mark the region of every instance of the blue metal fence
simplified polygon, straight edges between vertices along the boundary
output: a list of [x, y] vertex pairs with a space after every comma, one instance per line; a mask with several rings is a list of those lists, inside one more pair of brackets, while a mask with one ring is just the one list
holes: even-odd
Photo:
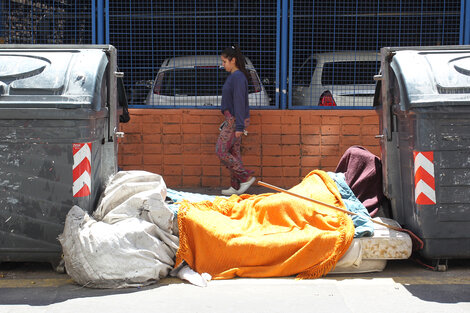
[[[252, 63], [253, 76], [250, 82], [253, 107], [302, 109], [335, 108], [370, 108], [370, 95], [373, 85], [372, 77], [379, 67], [375, 53], [383, 46], [412, 46], [470, 44], [470, 0], [330, 0], [256, 0], [252, 1], [230, 0], [112, 0], [92, 0], [88, 1], [68, 0], [1, 0], [0, 5], [0, 43], [57, 44], [94, 44], [109, 43], [117, 47], [119, 68], [125, 73], [125, 84], [130, 104], [136, 107], [212, 107], [220, 102], [220, 85], [225, 75], [217, 62], [222, 49], [237, 43]], [[201, 56], [215, 56], [212, 60]]]

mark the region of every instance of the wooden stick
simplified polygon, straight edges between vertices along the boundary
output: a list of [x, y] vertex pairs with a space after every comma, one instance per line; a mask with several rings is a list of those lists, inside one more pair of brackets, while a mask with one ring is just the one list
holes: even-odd
[[[258, 185], [260, 185], [271, 189], [291, 195], [305, 200], [326, 206], [340, 211], [347, 214], [352, 215], [359, 215], [359, 214], [345, 210], [343, 209], [327, 203], [297, 194], [273, 185], [259, 181], [258, 180]], [[370, 218], [367, 218], [374, 223], [378, 224], [397, 231], [403, 231], [403, 229], [374, 220]]]

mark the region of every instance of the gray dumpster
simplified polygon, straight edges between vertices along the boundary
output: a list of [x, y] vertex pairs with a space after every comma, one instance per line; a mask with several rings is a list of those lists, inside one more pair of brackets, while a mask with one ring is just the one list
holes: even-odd
[[118, 102], [116, 62], [116, 49], [111, 46], [74, 46], [0, 45], [0, 261], [43, 261], [55, 264], [60, 261], [61, 247], [56, 237], [62, 232], [66, 214], [74, 204], [90, 212], [95, 207], [107, 178], [117, 171], [117, 134], [120, 112]]
[[380, 117], [381, 141], [384, 181], [384, 193], [390, 199], [393, 218], [424, 240], [424, 247], [420, 254], [426, 258], [439, 261], [454, 258], [470, 258], [470, 46], [445, 46], [447, 47], [385, 48], [381, 49], [381, 74], [376, 77], [378, 81], [375, 100]]

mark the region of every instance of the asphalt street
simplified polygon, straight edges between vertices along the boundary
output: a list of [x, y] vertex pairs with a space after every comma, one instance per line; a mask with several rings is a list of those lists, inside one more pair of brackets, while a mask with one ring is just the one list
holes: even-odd
[[74, 283], [67, 274], [60, 274], [53, 271], [48, 263], [0, 263], [0, 313], [40, 312], [140, 312], [295, 312], [424, 312], [470, 312], [470, 260], [451, 260], [445, 272], [432, 271], [411, 260], [388, 261], [385, 271], [375, 273], [330, 275], [320, 279], [310, 280], [297, 280], [293, 277], [261, 279], [237, 279], [210, 281], [207, 287], [197, 287], [176, 278], [167, 278], [147, 287], [119, 289], [93, 289], [80, 286]]

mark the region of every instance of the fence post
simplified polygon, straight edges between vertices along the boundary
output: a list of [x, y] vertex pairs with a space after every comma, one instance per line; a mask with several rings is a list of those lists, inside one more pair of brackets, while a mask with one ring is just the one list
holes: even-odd
[[110, 31], [109, 27], [110, 23], [110, 19], [109, 14], [110, 14], [109, 9], [109, 0], [105, 0], [105, 44], [110, 44]]
[[[281, 52], [280, 53], [281, 41], [280, 31], [281, 27], [281, 0], [277, 0], [276, 13], [276, 60], [280, 60]], [[275, 103], [277, 108], [280, 108], [280, 78], [281, 80], [280, 71], [280, 67], [279, 62], [276, 62], [276, 66], [275, 87]]]
[[461, 4], [460, 25], [460, 40], [459, 40], [461, 45], [466, 45], [470, 44], [470, 0], [461, 0]]
[[98, 35], [97, 33], [98, 39], [98, 44], [104, 44], [104, 8], [103, 1], [105, 0], [98, 0], [97, 23], [99, 24], [97, 25]]
[[288, 8], [289, 0], [282, 0], [281, 26], [281, 74], [280, 78], [281, 88], [281, 95], [280, 100], [281, 98], [280, 109], [287, 109], [287, 76], [288, 54], [288, 21], [289, 13]]
[[288, 61], [288, 94], [287, 101], [288, 101], [287, 105], [290, 109], [292, 105], [292, 88], [293, 82], [292, 78], [293, 62], [293, 41], [294, 19], [294, 8], [293, 10], [294, 4], [294, 0], [290, 0], [289, 13], [289, 40]]

